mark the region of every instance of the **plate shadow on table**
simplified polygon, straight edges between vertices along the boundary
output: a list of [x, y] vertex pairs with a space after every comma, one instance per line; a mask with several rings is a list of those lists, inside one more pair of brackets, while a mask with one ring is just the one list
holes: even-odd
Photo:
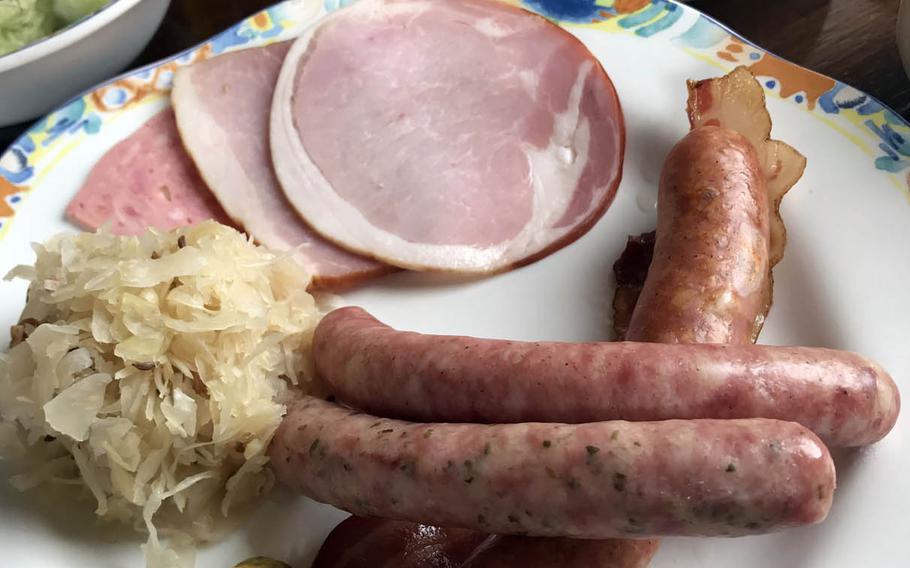
[[726, 26], [740, 33], [748, 40], [753, 41], [757, 38], [763, 38], [761, 47], [779, 56], [797, 61], [805, 61], [807, 54], [819, 43], [819, 39], [824, 33], [827, 20], [832, 9], [831, 0], [792, 0], [787, 3], [786, 13], [791, 16], [797, 14], [802, 16], [794, 18], [763, 17], [755, 12], [764, 11], [773, 12], [779, 9], [776, 2], [741, 1], [733, 2], [726, 0], [706, 0], [689, 2], [693, 7], [709, 14]]

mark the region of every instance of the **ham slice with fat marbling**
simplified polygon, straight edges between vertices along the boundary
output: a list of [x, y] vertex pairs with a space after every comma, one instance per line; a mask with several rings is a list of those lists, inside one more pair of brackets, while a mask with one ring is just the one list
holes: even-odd
[[500, 271], [535, 260], [575, 240], [594, 224], [611, 202], [620, 179], [624, 144], [623, 118], [616, 92], [599, 62], [575, 37], [543, 18], [516, 7], [489, 0], [364, 0], [331, 15], [301, 35], [285, 59], [276, 89], [271, 118], [271, 145], [275, 168], [286, 195], [300, 214], [323, 236], [349, 249], [404, 268], [482, 273]]
[[338, 248], [312, 231], [297, 214], [280, 189], [272, 167], [268, 135], [271, 100], [281, 64], [289, 48], [288, 42], [229, 53], [182, 68], [175, 75], [172, 99], [182, 140], [202, 176], [229, 216], [260, 243], [277, 250], [297, 249], [296, 258], [312, 272], [316, 286], [333, 287], [389, 271], [388, 266]]
[[108, 151], [93, 168], [80, 190], [67, 207], [65, 214], [67, 219], [86, 230], [95, 230], [106, 225], [112, 233], [120, 235], [140, 235], [150, 228], [168, 230], [210, 219], [227, 222], [227, 217], [202, 180], [192, 162], [182, 148], [172, 111], [168, 109], [156, 114], [134, 133]]

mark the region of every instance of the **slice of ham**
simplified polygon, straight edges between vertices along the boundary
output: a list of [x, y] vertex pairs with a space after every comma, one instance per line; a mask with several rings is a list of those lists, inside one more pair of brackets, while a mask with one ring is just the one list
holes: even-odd
[[155, 115], [136, 132], [116, 145], [104, 155], [94, 167], [80, 190], [67, 207], [65, 214], [70, 221], [87, 230], [96, 230], [106, 224], [115, 235], [138, 235], [150, 228], [168, 230], [210, 219], [228, 222], [227, 217], [200, 177], [194, 165], [182, 148], [172, 111], [168, 109]]
[[364, 0], [333, 14], [300, 36], [285, 60], [276, 89], [271, 118], [272, 155], [278, 178], [293, 207], [323, 236], [347, 248], [404, 268], [482, 273], [500, 271], [538, 259], [576, 240], [600, 218], [613, 198], [620, 179], [624, 144], [623, 118], [615, 89], [598, 61], [575, 37], [543, 18], [516, 7], [487, 0]]
[[230, 217], [260, 243], [277, 250], [297, 250], [296, 258], [314, 274], [314, 283], [321, 287], [336, 287], [391, 270], [388, 266], [348, 252], [326, 241], [308, 227], [288, 202], [279, 186], [272, 167], [268, 136], [270, 107], [276, 79], [291, 43], [286, 42], [229, 53], [177, 70], [171, 97], [183, 143], [209, 187]]

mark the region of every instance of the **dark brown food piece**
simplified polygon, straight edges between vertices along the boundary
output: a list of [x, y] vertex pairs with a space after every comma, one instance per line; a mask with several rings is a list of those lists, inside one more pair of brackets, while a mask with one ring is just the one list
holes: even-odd
[[33, 318], [27, 318], [10, 327], [10, 334], [11, 338], [10, 345], [11, 348], [26, 340], [33, 331], [42, 323]]
[[649, 266], [652, 260], [655, 240], [655, 232], [651, 231], [637, 236], [629, 236], [624, 250], [613, 266], [613, 270], [616, 282], [616, 289], [612, 305], [613, 311], [613, 318], [614, 340], [623, 341], [626, 337], [627, 329], [639, 296], [646, 280]]
[[586, 540], [559, 538], [553, 539], [520, 537], [507, 535], [496, 537], [490, 545], [479, 552], [465, 568], [511, 568], [515, 567], [534, 568], [645, 568], [656, 552], [659, 542], [654, 539], [620, 539]]
[[461, 568], [481, 546], [496, 538], [483, 533], [465, 529], [435, 527], [416, 523], [352, 516], [341, 523], [332, 531], [324, 542], [311, 568]]
[[656, 540], [606, 540], [600, 541], [554, 538], [537, 538], [491, 535], [466, 529], [434, 527], [417, 523], [352, 516], [341, 523], [332, 531], [320, 549], [312, 568], [644, 568], [656, 550]]

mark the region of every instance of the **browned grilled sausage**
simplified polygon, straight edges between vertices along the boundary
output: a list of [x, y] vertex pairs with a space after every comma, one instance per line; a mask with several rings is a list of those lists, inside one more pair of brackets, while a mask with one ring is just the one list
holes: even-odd
[[641, 341], [669, 343], [745, 343], [753, 341], [760, 329], [770, 296], [769, 204], [765, 179], [754, 147], [745, 137], [733, 131], [717, 127], [701, 127], [693, 130], [674, 147], [665, 161], [661, 176], [658, 200], [658, 224], [653, 258], [626, 336]]
[[817, 348], [741, 345], [683, 345], [624, 342], [579, 344], [552, 342], [538, 343], [428, 335], [393, 330], [359, 308], [342, 308], [327, 315], [316, 328], [313, 346], [316, 369], [341, 401], [376, 415], [423, 421], [506, 423], [534, 421], [576, 423], [609, 420], [652, 420], [702, 418], [773, 418], [800, 422], [834, 446], [854, 446], [875, 442], [894, 426], [899, 408], [899, 394], [892, 378], [876, 364], [854, 353]]
[[334, 528], [321, 547], [311, 568], [645, 568], [656, 550], [658, 541], [645, 539], [635, 540], [618, 539], [594, 540], [519, 537], [504, 535], [491, 535], [466, 529], [436, 527], [412, 522], [351, 516]]
[[586, 567], [607, 568], [645, 568], [658, 549], [659, 541], [655, 539], [611, 539], [597, 540], [538, 538], [503, 535], [494, 537], [488, 546], [484, 547], [466, 564], [464, 568], [582, 568]]
[[278, 480], [312, 498], [360, 515], [474, 529], [492, 533], [600, 539], [618, 537], [741, 535], [754, 534], [823, 521], [830, 507], [835, 480], [833, 463], [825, 446], [808, 430], [795, 423], [763, 419], [733, 420], [673, 420], [657, 422], [604, 422], [575, 425], [535, 423], [497, 425], [409, 423], [362, 414], [321, 399], [307, 397], [290, 407], [270, 447], [271, 462]]
[[462, 568], [478, 549], [495, 536], [465, 529], [437, 527], [416, 523], [352, 516], [335, 527], [323, 543], [311, 568]]
[[[773, 280], [770, 270], [774, 261], [769, 232], [769, 196], [765, 178], [756, 174], [757, 157], [749, 142], [737, 138], [738, 151], [726, 146], [732, 136], [706, 131], [685, 138], [667, 158], [662, 174], [658, 207], [658, 225], [662, 233], [661, 248], [657, 250], [655, 233], [630, 240], [626, 252], [614, 268], [632, 268], [631, 274], [617, 272], [617, 292], [614, 301], [614, 327], [626, 340], [670, 343], [697, 342], [748, 344], [756, 341], [771, 303]], [[636, 281], [643, 271], [634, 264], [635, 258], [648, 259], [647, 277]], [[741, 224], [749, 234], [743, 235], [729, 234], [731, 227]], [[700, 154], [702, 161], [685, 162], [686, 154]], [[716, 175], [703, 176], [696, 168], [707, 168]], [[782, 229], [783, 225], [775, 206], [777, 226]], [[736, 163], [746, 169], [735, 171]], [[654, 263], [655, 253], [663, 255]]]

